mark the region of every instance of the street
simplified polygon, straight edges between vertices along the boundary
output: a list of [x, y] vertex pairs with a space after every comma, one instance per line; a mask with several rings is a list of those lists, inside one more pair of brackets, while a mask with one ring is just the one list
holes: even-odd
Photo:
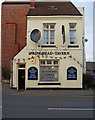
[[39, 90], [41, 89], [22, 90], [18, 91], [15, 89], [10, 89], [9, 86], [3, 86], [2, 93], [2, 117], [5, 118], [93, 118], [93, 109], [94, 111], [93, 104], [93, 91], [89, 90], [88, 91], [86, 90], [60, 90], [56, 89], [56, 90], [43, 89]]
[[3, 102], [2, 113], [3, 118], [93, 118], [93, 109], [94, 111], [93, 104], [93, 93], [92, 91], [74, 90], [44, 90], [46, 89], [40, 90], [30, 90], [18, 91], [7, 87], [7, 91], [5, 87], [3, 90], [3, 94], [2, 98]]
[[[73, 97], [71, 98], [55, 97], [48, 97], [32, 96], [3, 96], [3, 117], [6, 118], [24, 118], [56, 118], [89, 118], [93, 117], [93, 110], [89, 110], [88, 111], [88, 108], [92, 109], [93, 107], [93, 98], [80, 98], [82, 97], [77, 98]], [[60, 110], [48, 109], [50, 108], [71, 108], [76, 109], [80, 108], [82, 109], [80, 110]], [[82, 110], [83, 108], [87, 109], [87, 110]]]

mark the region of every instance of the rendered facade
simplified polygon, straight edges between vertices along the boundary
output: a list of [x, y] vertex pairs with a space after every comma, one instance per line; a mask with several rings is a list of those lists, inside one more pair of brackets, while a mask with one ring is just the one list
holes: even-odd
[[[85, 70], [85, 56], [83, 48], [84, 40], [83, 42], [84, 34], [84, 15], [82, 7], [80, 12], [71, 2], [34, 2], [36, 3], [31, 3], [30, 8], [26, 16], [27, 18], [26, 42], [26, 46], [19, 52], [18, 51], [17, 55], [13, 57], [13, 67], [11, 70], [11, 79], [10, 86], [13, 88], [19, 89], [38, 88], [82, 88], [83, 84], [82, 77], [83, 73]], [[28, 10], [28, 5], [27, 8]]]

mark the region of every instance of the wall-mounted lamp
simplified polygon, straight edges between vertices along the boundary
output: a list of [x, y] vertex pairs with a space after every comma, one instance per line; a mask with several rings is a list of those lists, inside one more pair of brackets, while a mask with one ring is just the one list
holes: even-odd
[[35, 57], [32, 56], [31, 58], [31, 62], [34, 63], [35, 63]]

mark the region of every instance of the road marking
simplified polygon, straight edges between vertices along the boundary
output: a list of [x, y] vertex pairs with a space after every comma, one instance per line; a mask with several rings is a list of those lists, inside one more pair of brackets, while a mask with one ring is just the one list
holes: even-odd
[[63, 95], [51, 95], [39, 94], [1, 94], [4, 96], [33, 96], [37, 97], [35, 96], [40, 97], [58, 97], [71, 98], [81, 98], [79, 97], [86, 98], [90, 98], [88, 97], [92, 98], [95, 97], [95, 96], [90, 95], [92, 96], [75, 96], [69, 95], [71, 96]]
[[2, 107], [1, 105], [0, 108]]
[[94, 111], [95, 109], [95, 108], [48, 108], [48, 110], [54, 110], [67, 111]]

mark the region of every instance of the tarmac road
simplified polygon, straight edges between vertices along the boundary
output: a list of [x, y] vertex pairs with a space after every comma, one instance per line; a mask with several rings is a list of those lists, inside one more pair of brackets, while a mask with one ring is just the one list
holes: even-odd
[[19, 91], [11, 89], [8, 87], [3, 87], [3, 94], [2, 98], [3, 102], [2, 107], [2, 114], [3, 118], [93, 118], [93, 109], [94, 111], [93, 104], [93, 91], [75, 90], [31, 90]]

